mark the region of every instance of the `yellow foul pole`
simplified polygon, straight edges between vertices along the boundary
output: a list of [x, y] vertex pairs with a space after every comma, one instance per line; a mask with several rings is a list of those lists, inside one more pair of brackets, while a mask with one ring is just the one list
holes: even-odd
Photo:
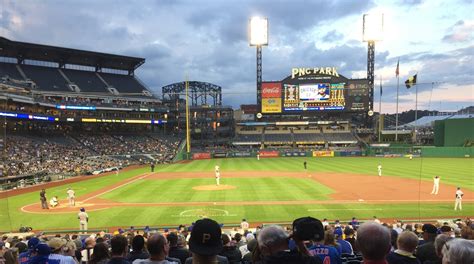
[[189, 85], [188, 76], [186, 76], [185, 86], [186, 108], [185, 115], [186, 113], [186, 142], [188, 158], [189, 158], [189, 156], [191, 148], [190, 136], [189, 117], [189, 108], [188, 97], [188, 93]]

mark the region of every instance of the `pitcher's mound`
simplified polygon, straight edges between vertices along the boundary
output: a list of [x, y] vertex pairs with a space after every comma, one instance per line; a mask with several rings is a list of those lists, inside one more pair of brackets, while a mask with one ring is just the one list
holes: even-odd
[[194, 190], [205, 191], [211, 191], [222, 190], [226, 190], [235, 189], [236, 187], [237, 186], [225, 185], [218, 185], [220, 186], [214, 185], [200, 185], [202, 186], [197, 186], [193, 187]]

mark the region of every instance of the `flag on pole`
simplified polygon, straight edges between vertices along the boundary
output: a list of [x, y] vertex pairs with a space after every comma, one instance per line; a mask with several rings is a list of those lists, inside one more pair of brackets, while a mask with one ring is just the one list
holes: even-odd
[[409, 79], [405, 81], [406, 88], [409, 89], [413, 86], [416, 85], [417, 78], [417, 74], [414, 75], [414, 76], [407, 78]]
[[396, 77], [399, 77], [399, 59], [397, 62], [397, 65], [395, 73], [396, 73]]
[[381, 98], [383, 93], [382, 84], [382, 80], [380, 80], [380, 96]]

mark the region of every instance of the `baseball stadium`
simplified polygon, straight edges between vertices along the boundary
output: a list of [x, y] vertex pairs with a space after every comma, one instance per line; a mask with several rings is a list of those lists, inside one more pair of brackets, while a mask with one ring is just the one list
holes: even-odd
[[[472, 106], [453, 112], [415, 112], [414, 119], [399, 119], [398, 108], [396, 116], [374, 111], [374, 42], [368, 42], [367, 78], [349, 78], [335, 66], [322, 64], [311, 67], [288, 66], [288, 73], [277, 80], [263, 80], [262, 72], [262, 43], [257, 44], [257, 65], [256, 102], [235, 108], [224, 104], [229, 89], [205, 80], [185, 80], [162, 86], [160, 96], [136, 75], [147, 58], [18, 41], [0, 36], [0, 103], [2, 163], [0, 167], [0, 264], [96, 264], [261, 263], [415, 263], [411, 262], [365, 262], [372, 259], [366, 247], [372, 247], [383, 253], [378, 260], [406, 257], [418, 261], [441, 259], [438, 252], [434, 253], [435, 240], [443, 239], [442, 252], [451, 259], [450, 263], [469, 263], [473, 259], [474, 180], [473, 176], [474, 120]], [[407, 89], [417, 85], [416, 74], [405, 82]], [[457, 250], [471, 250], [471, 254], [456, 254]], [[423, 254], [430, 242], [433, 250]]]
[[[163, 86], [161, 98], [153, 94], [133, 72], [146, 61], [142, 58], [21, 42], [1, 38], [0, 63], [2, 117], [4, 121], [2, 140], [3, 153], [0, 230], [7, 232], [27, 228], [44, 231], [78, 230], [78, 209], [86, 210], [89, 230], [115, 230], [119, 228], [152, 226], [157, 228], [191, 224], [196, 219], [211, 218], [226, 226], [233, 227], [245, 218], [254, 226], [273, 223], [289, 223], [299, 216], [311, 216], [321, 219], [348, 221], [354, 217], [363, 220], [382, 219], [386, 221], [427, 221], [464, 219], [474, 216], [474, 195], [472, 147], [472, 129], [474, 120], [471, 115], [453, 113], [449, 115], [423, 116], [415, 122], [419, 129], [414, 133], [413, 123], [404, 124], [395, 132], [390, 118], [372, 112], [373, 96], [370, 79], [348, 79], [334, 67], [292, 68], [281, 81], [262, 81], [257, 91], [257, 105], [242, 105], [238, 111], [222, 104], [223, 92], [220, 86], [202, 81], [186, 81]], [[463, 191], [462, 210], [454, 210], [457, 186]], [[440, 176], [439, 190], [434, 193], [433, 179]], [[68, 190], [73, 190], [74, 202], [68, 201]]]

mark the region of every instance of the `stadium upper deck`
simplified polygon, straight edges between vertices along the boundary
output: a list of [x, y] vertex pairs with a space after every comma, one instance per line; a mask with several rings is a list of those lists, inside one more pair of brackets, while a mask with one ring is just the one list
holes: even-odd
[[67, 48], [13, 41], [0, 37], [0, 77], [4, 85], [10, 85], [22, 87], [33, 94], [37, 95], [77, 97], [109, 97], [140, 98], [160, 102], [142, 82], [135, 77], [134, 71], [145, 62], [144, 58], [133, 57], [73, 49]]

